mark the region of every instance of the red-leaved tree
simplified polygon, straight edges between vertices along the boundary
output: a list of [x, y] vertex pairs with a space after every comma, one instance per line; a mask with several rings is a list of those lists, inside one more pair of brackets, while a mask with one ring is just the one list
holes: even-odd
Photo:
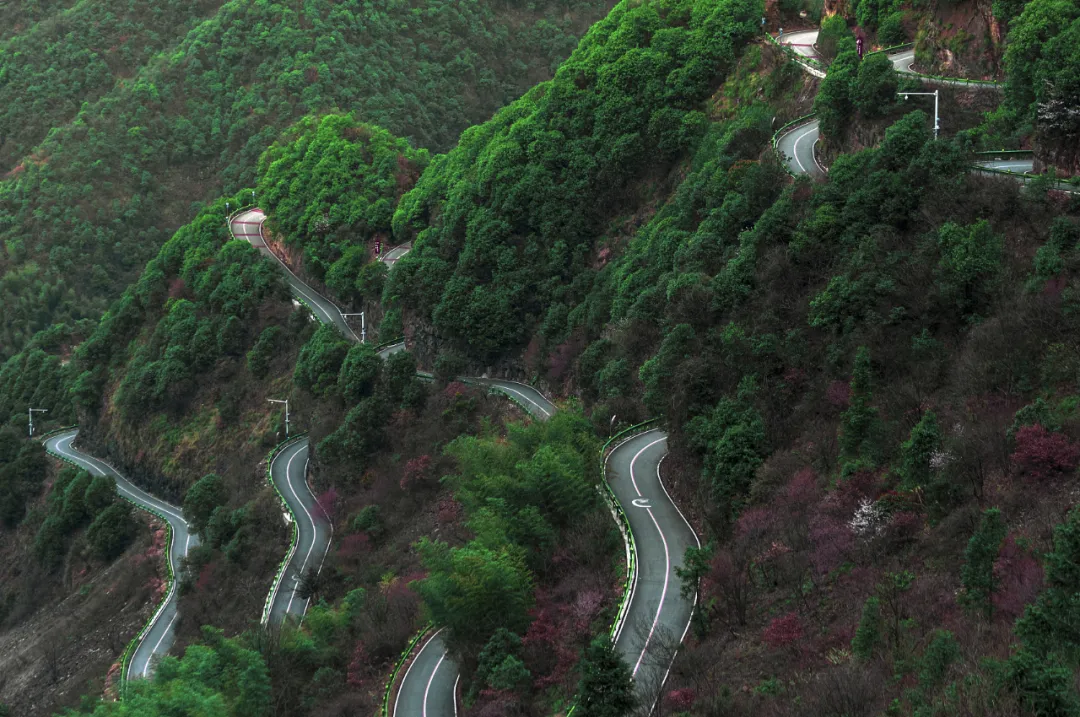
[[779, 648], [791, 645], [803, 637], [803, 627], [797, 614], [793, 612], [787, 615], [775, 619], [764, 629], [763, 639], [771, 648]]
[[696, 694], [694, 688], [682, 688], [669, 691], [667, 697], [667, 701], [670, 707], [675, 711], [689, 711], [693, 706], [696, 700]]
[[1042, 480], [1073, 472], [1080, 461], [1080, 448], [1065, 435], [1048, 431], [1040, 424], [1021, 427], [1015, 435], [1016, 448], [1012, 455], [1012, 462], [1019, 475], [1028, 480]]
[[400, 487], [404, 490], [409, 490], [425, 482], [430, 478], [432, 470], [432, 460], [430, 456], [426, 454], [418, 457], [407, 462], [404, 470], [404, 474], [400, 482]]

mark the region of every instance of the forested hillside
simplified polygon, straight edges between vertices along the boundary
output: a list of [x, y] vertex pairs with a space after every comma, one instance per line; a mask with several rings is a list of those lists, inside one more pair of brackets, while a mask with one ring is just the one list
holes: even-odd
[[[350, 93], [378, 77], [374, 58], [363, 74], [284, 55], [244, 70], [249, 56], [198, 51], [198, 34], [268, 9], [227, 3], [138, 84], [144, 134], [108, 124], [129, 105], [100, 100], [96, 117], [52, 135], [128, 141], [127, 171], [158, 160], [135, 145], [180, 137], [150, 110], [179, 102], [201, 109], [175, 166], [205, 166], [206, 185], [177, 230], [97, 323], [88, 319], [21, 336], [0, 372], [0, 412], [19, 427], [29, 406], [48, 406], [52, 424], [79, 422], [81, 443], [179, 504], [201, 539], [181, 573], [177, 655], [121, 702], [101, 701], [94, 683], [78, 712], [107, 716], [167, 709], [226, 714], [374, 714], [416, 633], [432, 622], [462, 678], [455, 713], [493, 715], [615, 717], [655, 699], [663, 715], [1005, 715], [1078, 717], [1080, 644], [1074, 628], [1080, 554], [1080, 349], [1077, 344], [1080, 197], [1047, 177], [1012, 178], [975, 171], [973, 150], [999, 145], [1073, 147], [1079, 12], [1071, 2], [994, 3], [1002, 21], [1005, 88], [982, 101], [949, 87], [950, 129], [935, 136], [931, 118], [895, 93], [921, 84], [882, 55], [857, 56], [856, 34], [903, 35], [926, 8], [859, 0], [822, 21], [826, 77], [819, 80], [760, 34], [762, 22], [799, 23], [806, 3], [766, 7], [752, 0], [623, 0], [589, 30], [552, 77], [504, 104], [513, 83], [490, 64], [490, 120], [446, 99], [459, 77], [415, 70], [426, 44], [402, 59], [432, 93], [399, 104]], [[657, 632], [667, 683], [636, 688], [608, 638], [623, 586], [623, 543], [596, 491], [609, 466], [596, 458], [602, 438], [651, 416], [666, 433], [666, 459], [653, 467], [702, 546], [688, 549], [668, 588], [696, 607], [685, 638]], [[50, 485], [38, 451], [9, 435], [0, 444], [0, 506], [46, 570], [77, 555], [91, 571], [140, 538], [104, 500], [96, 504], [86, 476], [64, 471]], [[268, 630], [254, 625], [288, 538], [260, 460], [286, 429], [276, 399], [289, 397], [292, 426], [307, 431], [318, 518], [335, 526], [326, 564], [296, 577], [295, 595], [312, 602], [303, 623]], [[383, 358], [291, 300], [278, 263], [231, 236], [221, 217], [254, 195], [269, 217], [256, 241], [350, 313], [365, 311], [371, 344], [405, 334], [407, 350]], [[371, 42], [386, 48], [405, 17], [372, 14], [333, 34], [345, 10], [315, 5], [275, 26], [325, 30], [314, 52], [359, 52], [362, 22], [393, 22]], [[828, 167], [819, 181], [789, 174], [773, 140], [779, 127], [816, 108]], [[543, 422], [457, 376], [511, 377], [543, 388], [559, 405]], [[50, 158], [0, 185], [2, 193], [54, 187]], [[501, 4], [431, 8], [439, 23], [472, 9], [497, 23], [521, 14]], [[389, 270], [375, 252], [400, 243], [413, 248]], [[263, 72], [289, 75], [260, 105]], [[227, 77], [200, 73], [226, 56], [237, 66]], [[493, 32], [490, 61], [509, 51], [509, 37]], [[483, 34], [449, 24], [446, 39]], [[135, 198], [164, 192], [153, 176]], [[478, 122], [452, 140], [452, 122]], [[77, 170], [103, 187], [90, 161]], [[39, 255], [24, 247], [23, 275]]]
[[164, 242], [207, 201], [253, 183], [256, 159], [281, 131], [303, 115], [330, 110], [355, 111], [423, 148], [446, 150], [465, 127], [480, 122], [550, 73], [575, 45], [578, 35], [610, 6], [610, 0], [581, 3], [542, 2], [524, 10], [503, 2], [310, 2], [295, 8], [271, 3], [234, 1], [216, 5], [131, 6], [130, 17], [113, 3], [88, 1], [39, 22], [4, 43], [0, 90], [7, 99], [0, 124], [4, 160], [0, 169], [0, 300], [5, 308], [0, 329], [0, 357], [6, 358], [25, 345], [35, 332], [58, 322], [98, 317]]

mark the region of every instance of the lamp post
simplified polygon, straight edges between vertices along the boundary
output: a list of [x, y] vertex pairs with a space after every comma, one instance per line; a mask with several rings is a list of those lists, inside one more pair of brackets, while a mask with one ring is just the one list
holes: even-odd
[[343, 313], [342, 317], [360, 316], [362, 325], [361, 332], [361, 343], [366, 343], [366, 320], [364, 311], [357, 313]]
[[905, 100], [912, 95], [934, 96], [935, 100], [934, 109], [934, 138], [937, 139], [940, 127], [939, 112], [939, 91], [937, 90], [931, 92], [897, 92], [897, 94], [903, 96]]
[[44, 413], [49, 411], [46, 409], [28, 408], [29, 428], [29, 436], [32, 437], [34, 428], [33, 419], [33, 414], [36, 412]]
[[251, 190], [252, 198], [252, 205], [254, 206], [256, 202], [255, 201], [255, 190], [253, 189]]
[[283, 400], [273, 399], [267, 399], [268, 401], [273, 403], [284, 404], [285, 408], [285, 419], [286, 435], [286, 439], [288, 439], [289, 435], [290, 418], [289, 409], [289, 403], [288, 399]]

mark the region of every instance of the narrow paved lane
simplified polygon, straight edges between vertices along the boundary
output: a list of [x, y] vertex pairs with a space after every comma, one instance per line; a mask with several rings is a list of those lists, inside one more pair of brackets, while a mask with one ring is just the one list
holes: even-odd
[[447, 657], [445, 643], [440, 630], [427, 640], [421, 648], [406, 671], [393, 705], [393, 716], [398, 717], [452, 717], [457, 714], [456, 701], [456, 688], [460, 675], [456, 664]]
[[660, 464], [667, 452], [666, 436], [661, 430], [652, 430], [621, 443], [608, 457], [605, 467], [608, 482], [628, 516], [635, 541], [638, 571], [631, 589], [631, 600], [626, 619], [616, 635], [616, 648], [631, 668], [642, 704], [654, 706], [678, 649], [689, 626], [694, 603], [681, 595], [681, 583], [674, 570], [682, 566], [686, 548], [700, 546], [697, 537], [669, 496], [659, 474]]
[[240, 213], [231, 220], [229, 227], [234, 238], [246, 240], [265, 255], [272, 258], [284, 271], [286, 280], [297, 298], [307, 304], [320, 323], [335, 325], [344, 335], [352, 340], [359, 342], [360, 338], [354, 331], [342, 314], [341, 310], [331, 301], [321, 295], [305, 283], [273, 252], [266, 245], [261, 232], [261, 227], [266, 218], [262, 210], [257, 208]]
[[[187, 523], [183, 518], [181, 509], [154, 497], [131, 482], [106, 463], [75, 449], [72, 444], [79, 430], [74, 429], [49, 438], [44, 442], [46, 450], [55, 456], [74, 462], [96, 476], [107, 476], [114, 479], [119, 495], [143, 508], [164, 516], [172, 528], [172, 539], [169, 555], [174, 576], [179, 576], [182, 559], [186, 557], [190, 548], [199, 544], [197, 536], [189, 532]], [[133, 654], [127, 672], [128, 679], [150, 677], [158, 660], [169, 651], [175, 639], [175, 625], [178, 617], [177, 606], [178, 599], [176, 578], [168, 593], [156, 611], [151, 626], [142, 637]]]
[[807, 174], [815, 178], [825, 177], [825, 173], [817, 162], [815, 155], [815, 148], [820, 136], [818, 120], [812, 120], [806, 123], [794, 127], [781, 136], [777, 141], [777, 147], [781, 154], [782, 160], [791, 172], [795, 174]]
[[302, 619], [311, 600], [300, 598], [295, 591], [302, 577], [311, 568], [321, 571], [332, 537], [332, 526], [319, 506], [306, 481], [306, 469], [310, 447], [307, 438], [302, 438], [281, 450], [274, 458], [270, 467], [271, 477], [275, 485], [288, 503], [295, 517], [297, 528], [297, 543], [286, 566], [282, 579], [274, 588], [268, 620], [273, 624], [281, 624], [289, 614]]

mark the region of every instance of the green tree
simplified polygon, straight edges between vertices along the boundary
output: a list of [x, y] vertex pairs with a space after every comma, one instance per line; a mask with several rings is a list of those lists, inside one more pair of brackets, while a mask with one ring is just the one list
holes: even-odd
[[843, 16], [839, 14], [833, 14], [822, 19], [817, 41], [817, 45], [823, 57], [827, 60], [831, 60], [835, 58], [844, 41], [853, 42], [854, 38], [851, 33]]
[[429, 576], [417, 583], [417, 589], [436, 624], [447, 626], [456, 638], [465, 643], [484, 644], [501, 627], [515, 633], [525, 631], [530, 621], [528, 611], [533, 602], [532, 579], [519, 549], [509, 546], [497, 551], [471, 544], [454, 549], [444, 543], [423, 538], [417, 546]]
[[873, 395], [871, 385], [871, 366], [869, 350], [864, 345], [857, 350], [850, 385], [850, 398], [849, 405], [842, 416], [841, 430], [839, 442], [841, 458], [847, 460], [855, 460], [868, 457], [875, 452], [876, 446], [871, 445], [876, 438], [879, 421], [877, 409], [872, 406]]
[[601, 636], [594, 639], [586, 650], [580, 666], [582, 676], [579, 686], [578, 714], [584, 717], [626, 717], [637, 705], [630, 669], [616, 652], [610, 639], [606, 636]]
[[87, 530], [87, 538], [96, 555], [102, 560], [111, 561], [120, 555], [135, 537], [137, 526], [131, 515], [131, 510], [127, 505], [117, 502], [107, 507], [97, 515]]
[[880, 599], [872, 596], [865, 601], [857, 630], [851, 644], [852, 655], [859, 660], [865, 661], [870, 659], [882, 641], [881, 628]]
[[967, 227], [961, 227], [951, 222], [943, 225], [938, 232], [938, 240], [941, 256], [937, 269], [938, 285], [945, 301], [958, 307], [965, 315], [987, 308], [992, 297], [1002, 268], [1003, 238], [994, 232], [986, 220], [981, 220]]
[[822, 81], [814, 101], [814, 111], [818, 117], [821, 134], [828, 140], [837, 141], [843, 137], [853, 115], [855, 107], [853, 94], [856, 83], [859, 62], [857, 54], [853, 48], [841, 51], [831, 65], [826, 76]]
[[885, 116], [895, 103], [898, 78], [892, 63], [888, 56], [883, 53], [875, 53], [865, 57], [859, 64], [852, 97], [855, 108], [864, 116], [870, 118]]
[[227, 504], [228, 500], [228, 491], [224, 481], [220, 476], [214, 473], [210, 473], [198, 480], [188, 490], [183, 501], [183, 511], [185, 518], [196, 533], [203, 533], [206, 529], [215, 510]]
[[932, 463], [934, 456], [941, 451], [943, 437], [934, 412], [929, 410], [923, 414], [918, 424], [912, 428], [909, 439], [902, 444], [899, 471], [903, 487], [908, 490], [927, 487], [932, 481], [934, 469]]
[[369, 344], [358, 344], [351, 347], [342, 363], [338, 379], [338, 388], [341, 395], [347, 404], [354, 404], [372, 395], [379, 380], [383, 361]]
[[351, 346], [332, 325], [325, 325], [320, 327], [301, 349], [294, 372], [294, 378], [298, 386], [308, 390], [317, 396], [324, 395], [337, 386], [339, 373]]
[[993, 613], [992, 595], [997, 591], [998, 581], [993, 569], [1001, 545], [1007, 531], [998, 508], [992, 508], [985, 511], [982, 518], [965, 551], [965, 562], [961, 572], [961, 580], [964, 590], [960, 597], [961, 602], [970, 609], [982, 612], [987, 619], [991, 618]]
[[1056, 527], [1054, 533], [1054, 548], [1045, 556], [1045, 588], [1017, 622], [1016, 631], [1030, 651], [1035, 655], [1059, 654], [1066, 665], [1072, 668], [1080, 664], [1080, 627], [1075, 616], [1080, 615], [1080, 508], [1073, 507], [1064, 522]]

